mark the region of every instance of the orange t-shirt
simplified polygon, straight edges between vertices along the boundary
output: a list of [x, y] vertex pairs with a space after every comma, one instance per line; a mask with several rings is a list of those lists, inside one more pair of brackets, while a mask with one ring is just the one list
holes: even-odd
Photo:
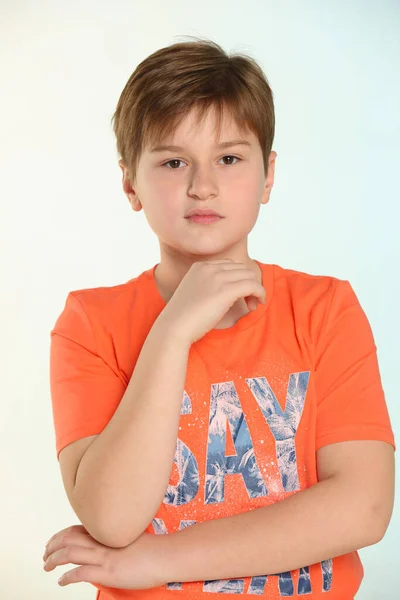
[[[316, 451], [326, 445], [348, 440], [382, 440], [396, 447], [381, 381], [374, 339], [368, 320], [349, 282], [328, 276], [316, 276], [256, 261], [261, 269], [268, 300], [227, 329], [213, 329], [190, 348], [174, 462], [164, 500], [146, 531], [155, 534], [166, 534], [200, 522], [241, 513], [277, 502], [317, 483]], [[101, 433], [117, 408], [131, 377], [142, 346], [155, 320], [165, 306], [154, 279], [156, 265], [122, 285], [71, 291], [51, 333], [50, 380], [57, 455], [67, 445], [80, 438]], [[316, 564], [280, 574], [212, 581], [176, 582], [146, 590], [123, 590], [98, 586], [97, 600], [126, 599], [150, 600], [224, 598], [230, 596], [256, 594], [272, 600], [289, 596], [304, 596], [316, 600], [352, 600], [363, 578], [363, 568], [357, 551]]]

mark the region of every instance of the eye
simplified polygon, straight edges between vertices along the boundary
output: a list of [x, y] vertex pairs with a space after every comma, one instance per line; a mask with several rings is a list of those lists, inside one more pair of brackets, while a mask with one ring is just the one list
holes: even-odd
[[[177, 168], [170, 167], [166, 166], [172, 163], [176, 163], [185, 162], [179, 159], [172, 159], [162, 164], [161, 166], [165, 166], [171, 170], [179, 170], [179, 167]], [[227, 155], [223, 157], [222, 158], [221, 160], [226, 158], [235, 159], [238, 161], [241, 161], [242, 159], [238, 157], [231, 155]], [[236, 164], [231, 162], [232, 163], [227, 163], [229, 164], [225, 166]]]
[[[172, 159], [168, 161], [167, 162], [162, 164], [161, 166], [166, 166], [170, 164], [171, 163], [175, 163], [184, 162], [178, 159]], [[169, 169], [172, 170], [177, 170], [179, 169], [171, 168]]]

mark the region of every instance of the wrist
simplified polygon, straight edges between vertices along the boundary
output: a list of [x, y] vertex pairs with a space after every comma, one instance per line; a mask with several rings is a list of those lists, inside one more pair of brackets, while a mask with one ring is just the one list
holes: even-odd
[[177, 345], [188, 352], [192, 344], [192, 342], [187, 334], [175, 322], [168, 319], [167, 315], [164, 316], [162, 312], [154, 323], [151, 331], [160, 343], [173, 345], [175, 350]]
[[158, 579], [163, 582], [158, 585], [165, 585], [176, 581], [176, 566], [173, 565], [173, 556], [171, 550], [171, 543], [173, 534], [157, 534], [151, 535], [152, 551], [152, 555], [154, 562], [154, 568], [158, 575]]

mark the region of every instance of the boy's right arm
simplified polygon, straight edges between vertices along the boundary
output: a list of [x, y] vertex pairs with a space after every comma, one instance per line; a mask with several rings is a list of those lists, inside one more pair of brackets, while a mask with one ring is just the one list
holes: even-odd
[[144, 343], [125, 393], [111, 420], [99, 435], [80, 440], [62, 450], [59, 457], [65, 489], [72, 507], [87, 531], [99, 542], [112, 547], [121, 547], [130, 544], [144, 532], [161, 505], [167, 488], [173, 466], [189, 352], [191, 344], [183, 338], [178, 337], [171, 326], [166, 325], [165, 319], [154, 324]]
[[151, 329], [142, 348], [129, 384], [111, 420], [98, 436], [81, 440], [62, 450], [59, 457], [66, 491], [72, 507], [86, 529], [94, 538], [105, 545], [119, 547], [129, 545], [143, 533], [157, 512], [164, 498], [173, 467], [190, 347], [218, 323], [237, 300], [244, 298], [255, 309], [258, 301], [265, 301], [265, 290], [253, 271], [244, 264], [230, 259], [222, 259], [193, 264]]

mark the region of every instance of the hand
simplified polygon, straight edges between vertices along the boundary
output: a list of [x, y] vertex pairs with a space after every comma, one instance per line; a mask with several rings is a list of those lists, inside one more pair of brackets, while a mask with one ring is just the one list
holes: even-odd
[[64, 586], [71, 583], [84, 582], [117, 588], [130, 589], [147, 589], [161, 586], [167, 583], [162, 577], [162, 568], [158, 559], [160, 555], [158, 535], [143, 533], [134, 543], [122, 548], [110, 548], [98, 542], [80, 525], [75, 525], [59, 532], [52, 537], [47, 544], [43, 558], [45, 571], [51, 571], [57, 566], [70, 563], [82, 565], [65, 573], [59, 580], [59, 584]]
[[264, 288], [253, 271], [240, 262], [236, 262], [231, 259], [224, 259], [198, 262], [193, 263], [164, 309], [158, 318], [159, 322], [165, 323], [170, 327], [172, 322], [175, 332], [181, 332], [185, 339], [193, 343], [202, 337], [216, 325], [239, 299], [244, 298], [250, 310], [257, 309], [258, 302], [265, 303], [266, 293]]

